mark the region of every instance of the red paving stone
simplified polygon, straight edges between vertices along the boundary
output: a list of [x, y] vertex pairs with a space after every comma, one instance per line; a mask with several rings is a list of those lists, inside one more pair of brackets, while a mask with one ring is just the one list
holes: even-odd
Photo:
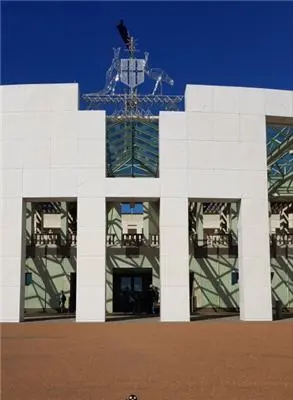
[[213, 323], [197, 322], [188, 324], [135, 323], [84, 324], [64, 323], [33, 323], [2, 325], [2, 400], [9, 400], [70, 400], [124, 400], [130, 392], [136, 393], [141, 400], [288, 400], [293, 398], [293, 326], [292, 322], [282, 323]]

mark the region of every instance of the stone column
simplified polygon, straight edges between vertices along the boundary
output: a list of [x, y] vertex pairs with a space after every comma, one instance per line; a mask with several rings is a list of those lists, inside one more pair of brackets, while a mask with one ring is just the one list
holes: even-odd
[[270, 267], [269, 231], [268, 208], [268, 199], [258, 199], [248, 198], [241, 201], [238, 229], [239, 257], [239, 284], [240, 306], [240, 319], [246, 321], [272, 321], [272, 307], [271, 290]]
[[105, 322], [105, 292], [106, 260], [105, 244], [106, 224], [105, 197], [82, 197], [78, 199], [78, 216], [77, 233], [78, 237], [77, 254], [77, 290], [76, 313], [76, 320], [79, 322]]
[[189, 253], [188, 249], [189, 245], [188, 234], [188, 198], [161, 198], [160, 219], [161, 223], [160, 228], [160, 261], [161, 283], [161, 321], [190, 321], [189, 285]]

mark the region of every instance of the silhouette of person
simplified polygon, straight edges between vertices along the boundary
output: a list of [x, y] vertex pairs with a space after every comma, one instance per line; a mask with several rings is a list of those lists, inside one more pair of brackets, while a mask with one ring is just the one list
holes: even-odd
[[60, 311], [61, 313], [65, 312], [66, 294], [65, 296], [65, 294], [63, 290], [62, 289], [60, 296]]

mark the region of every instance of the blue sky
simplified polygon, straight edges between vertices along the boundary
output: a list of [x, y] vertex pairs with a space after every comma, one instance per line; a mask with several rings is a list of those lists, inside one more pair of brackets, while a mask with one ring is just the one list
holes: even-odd
[[7, 1], [2, 3], [1, 44], [1, 84], [79, 82], [81, 93], [96, 91], [103, 88], [105, 79], [105, 72], [112, 60], [112, 47], [123, 46], [115, 25], [123, 18], [131, 34], [137, 37], [139, 50], [150, 52], [150, 65], [164, 69], [176, 81], [172, 93], [183, 94], [186, 83], [261, 87], [287, 89], [293, 89], [293, 2], [165, 2], [67, 2], [22, 2]]

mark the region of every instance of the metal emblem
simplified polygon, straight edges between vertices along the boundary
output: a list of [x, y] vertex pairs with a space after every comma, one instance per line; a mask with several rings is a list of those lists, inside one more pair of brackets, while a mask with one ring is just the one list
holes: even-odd
[[120, 79], [122, 83], [123, 83], [132, 89], [141, 84], [144, 82], [145, 64], [145, 59], [121, 59], [120, 66]]

